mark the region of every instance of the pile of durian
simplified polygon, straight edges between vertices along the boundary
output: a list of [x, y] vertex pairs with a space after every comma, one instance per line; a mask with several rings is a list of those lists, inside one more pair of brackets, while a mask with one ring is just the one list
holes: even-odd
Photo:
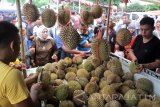
[[130, 107], [134, 106], [141, 107], [160, 107], [160, 98], [154, 95], [153, 90], [153, 85], [150, 80], [145, 78], [141, 78], [135, 81], [134, 79], [134, 75], [132, 72], [128, 72], [124, 73], [122, 69], [122, 66], [120, 62], [117, 58], [113, 58], [108, 61], [101, 61], [92, 56], [88, 57], [87, 59], [83, 60], [83, 58], [79, 56], [76, 56], [71, 59], [67, 57], [64, 59], [57, 62], [52, 63], [48, 63], [43, 67], [38, 67], [35, 71], [39, 72], [38, 81], [39, 82], [41, 81], [44, 85], [42, 89], [38, 95], [39, 100], [44, 101], [46, 103], [45, 107]]

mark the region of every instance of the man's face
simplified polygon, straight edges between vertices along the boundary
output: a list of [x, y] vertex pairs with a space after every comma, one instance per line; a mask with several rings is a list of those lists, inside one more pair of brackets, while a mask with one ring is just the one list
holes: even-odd
[[160, 32], [160, 22], [159, 22], [157, 23], [156, 24], [156, 30]]
[[81, 34], [86, 34], [86, 33], [88, 30], [88, 26], [86, 25], [82, 26], [80, 26], [80, 30]]
[[124, 15], [122, 18], [124, 24], [127, 24], [129, 21], [129, 19], [127, 15]]
[[150, 38], [152, 35], [152, 33], [154, 29], [152, 26], [145, 24], [147, 25], [140, 25], [140, 33], [143, 37]]

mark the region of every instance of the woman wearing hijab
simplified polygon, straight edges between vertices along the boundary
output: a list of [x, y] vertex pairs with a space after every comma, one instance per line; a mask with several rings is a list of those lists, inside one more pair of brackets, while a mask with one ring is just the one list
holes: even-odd
[[57, 60], [57, 48], [55, 43], [52, 37], [48, 36], [48, 29], [43, 25], [42, 24], [39, 28], [36, 39], [34, 40], [32, 45], [30, 49], [30, 52], [33, 58], [34, 64], [36, 64], [32, 66], [43, 66], [47, 63], [52, 62], [55, 60]]

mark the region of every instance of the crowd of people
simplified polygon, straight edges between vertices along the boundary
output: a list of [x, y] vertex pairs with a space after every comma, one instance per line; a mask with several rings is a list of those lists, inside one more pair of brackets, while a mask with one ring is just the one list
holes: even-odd
[[[71, 50], [66, 47], [63, 43], [60, 37], [60, 33], [61, 27], [56, 22], [56, 25], [50, 28], [46, 28], [43, 24], [40, 16], [34, 23], [25, 24], [27, 23], [22, 22], [22, 34], [24, 38], [24, 46], [26, 62], [26, 68], [41, 66], [45, 65], [47, 63], [57, 61], [66, 57], [72, 57], [76, 55], [80, 55], [85, 58], [91, 55], [91, 51], [90, 51], [92, 39], [96, 37], [101, 29], [103, 36], [102, 36], [111, 46], [111, 52], [121, 57], [124, 57], [132, 61], [138, 62], [140, 65], [140, 71], [145, 68], [152, 69], [150, 70], [156, 71], [156, 69], [160, 68], [160, 20], [156, 20], [155, 23], [153, 18], [147, 17], [142, 18], [140, 21], [138, 19], [133, 22], [129, 18], [128, 14], [123, 14], [121, 18], [117, 16], [117, 19], [109, 21], [108, 32], [109, 30], [108, 36], [106, 36], [107, 20], [107, 15], [103, 14], [101, 18], [97, 20], [93, 26], [86, 25], [80, 21], [75, 21], [80, 19], [79, 18], [75, 19], [73, 23], [72, 23], [74, 27], [80, 35], [81, 39], [76, 48]], [[2, 19], [0, 22], [0, 73], [1, 77], [0, 82], [1, 87], [0, 90], [0, 106], [10, 107], [14, 106], [19, 107], [33, 107], [34, 105], [39, 106], [39, 102], [37, 100], [37, 92], [41, 89], [43, 84], [39, 83], [34, 84], [31, 88], [29, 93], [27, 86], [30, 83], [27, 81], [31, 81], [37, 78], [37, 74], [34, 75], [24, 80], [22, 76], [18, 70], [10, 66], [10, 62], [15, 62], [13, 61], [22, 59], [18, 58], [20, 51], [20, 46], [22, 46], [20, 42], [18, 27], [17, 23], [13, 24]], [[132, 40], [130, 44], [124, 47], [119, 45], [116, 41], [116, 33], [122, 28], [127, 28], [131, 32], [132, 36]], [[17, 91], [18, 89], [18, 93], [14, 93]]]

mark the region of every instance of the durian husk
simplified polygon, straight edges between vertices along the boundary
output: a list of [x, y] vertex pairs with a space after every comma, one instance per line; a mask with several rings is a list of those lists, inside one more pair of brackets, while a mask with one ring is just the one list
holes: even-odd
[[91, 13], [94, 18], [95, 19], [100, 18], [102, 16], [103, 10], [101, 6], [99, 5], [95, 5], [91, 7]]
[[133, 74], [138, 73], [139, 64], [135, 62], [132, 61], [129, 65], [129, 69]]
[[68, 81], [75, 80], [76, 78], [76, 74], [73, 72], [69, 72], [65, 75], [65, 79]]
[[137, 107], [154, 107], [152, 105], [152, 101], [148, 99], [144, 98], [146, 99], [141, 99], [139, 102]]
[[107, 85], [103, 87], [100, 92], [103, 96], [103, 97], [107, 103], [108, 102], [114, 100], [114, 95], [116, 95], [116, 91], [109, 85]]
[[79, 82], [78, 82], [74, 80], [70, 81], [68, 83], [69, 88], [72, 93], [76, 90], [81, 90], [82, 88]]
[[85, 92], [90, 95], [99, 91], [99, 88], [96, 82], [91, 82], [87, 83], [84, 89]]
[[55, 95], [57, 99], [61, 101], [66, 99], [68, 96], [69, 89], [68, 85], [62, 84], [60, 85], [56, 88]]
[[34, 22], [38, 19], [40, 15], [39, 16], [39, 12], [36, 6], [33, 4], [26, 3], [25, 5], [24, 3], [23, 9], [23, 13], [27, 21]]
[[78, 69], [77, 73], [77, 77], [81, 77], [88, 78], [89, 80], [90, 75], [88, 71], [87, 70], [82, 68], [83, 69]]
[[127, 105], [130, 106], [136, 106], [138, 104], [139, 100], [138, 94], [137, 94], [135, 90], [131, 89], [132, 90], [127, 91], [124, 96], [124, 99]]
[[61, 38], [63, 42], [66, 47], [66, 48], [71, 49], [75, 49], [80, 41], [80, 35], [78, 33], [71, 24], [70, 24], [66, 26], [61, 28], [60, 35]]
[[42, 19], [42, 21], [43, 25], [47, 27], [48, 28], [49, 28], [55, 25], [56, 21], [56, 12], [55, 14], [54, 10], [46, 8], [42, 13], [41, 15]]
[[104, 107], [104, 100], [101, 94], [97, 93], [94, 93], [90, 95], [88, 99], [88, 107]]
[[66, 63], [68, 68], [69, 67], [72, 65], [72, 59], [68, 57], [65, 57], [64, 60]]
[[[92, 41], [91, 46], [91, 51], [94, 56], [95, 57], [101, 60], [102, 61], [107, 61], [109, 58], [110, 52], [111, 50], [109, 49], [111, 49], [109, 44], [107, 43], [106, 42], [103, 38], [99, 40], [96, 38], [95, 37]], [[100, 55], [97, 55], [98, 54]]]
[[116, 38], [117, 43], [122, 46], [124, 46], [128, 45], [131, 41], [132, 37], [130, 31], [129, 30], [125, 28], [121, 28], [118, 32]]
[[74, 61], [72, 62], [78, 65], [82, 64], [83, 60], [84, 59], [80, 56], [74, 56], [72, 60]]
[[81, 84], [82, 88], [85, 88], [86, 84], [89, 83], [88, 79], [83, 77], [77, 77], [76, 80]]
[[64, 6], [63, 5], [61, 10], [59, 10], [58, 15], [58, 21], [60, 25], [65, 26], [70, 22], [71, 15], [70, 14], [70, 9], [68, 7]]
[[136, 80], [135, 86], [137, 87], [135, 88], [141, 89], [150, 93], [154, 92], [153, 91], [153, 86], [152, 82], [148, 79], [144, 78], [139, 78], [141, 79]]
[[92, 24], [94, 20], [93, 21], [93, 17], [91, 13], [91, 12], [85, 10], [84, 9], [80, 15], [82, 23], [86, 24], [87, 25]]
[[66, 100], [62, 101], [59, 105], [59, 107], [75, 107], [74, 103], [71, 101], [69, 100]]
[[110, 59], [107, 64], [107, 68], [114, 73], [120, 76], [121, 78], [123, 75], [122, 65], [121, 62], [118, 60], [120, 59], [114, 58], [112, 59]]
[[107, 103], [106, 103], [104, 107], [122, 107], [121, 103], [115, 100], [111, 101]]

